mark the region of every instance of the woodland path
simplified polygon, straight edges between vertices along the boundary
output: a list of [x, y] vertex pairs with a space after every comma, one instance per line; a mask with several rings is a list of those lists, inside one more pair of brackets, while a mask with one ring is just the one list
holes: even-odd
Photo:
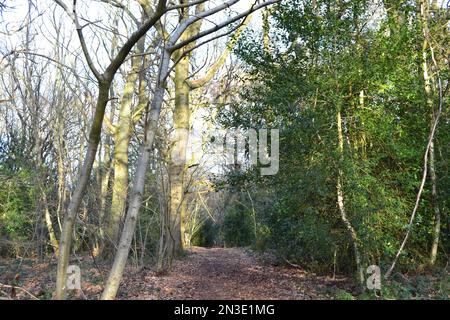
[[[124, 293], [120, 298], [125, 299], [185, 299], [189, 300], [206, 299], [231, 299], [238, 300], [243, 299], [247, 300], [268, 299], [320, 299], [331, 298], [328, 294], [334, 288], [345, 286], [345, 279], [333, 279], [329, 277], [322, 277], [308, 273], [297, 268], [276, 266], [261, 262], [243, 248], [205, 248], [195, 247], [190, 249], [188, 255], [184, 258], [175, 262], [172, 272], [166, 276], [156, 276], [152, 270], [144, 270], [133, 277], [127, 279], [123, 285]], [[131, 285], [135, 290], [127, 290]]]

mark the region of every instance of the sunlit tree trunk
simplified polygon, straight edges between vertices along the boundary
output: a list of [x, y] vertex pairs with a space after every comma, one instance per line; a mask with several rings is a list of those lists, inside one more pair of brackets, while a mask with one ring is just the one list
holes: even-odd
[[88, 147], [85, 156], [79, 177], [78, 182], [70, 201], [64, 221], [60, 241], [59, 259], [57, 273], [56, 299], [65, 299], [65, 289], [66, 271], [68, 266], [73, 230], [77, 213], [82, 201], [83, 195], [88, 183], [99, 144], [102, 124], [105, 110], [109, 97], [109, 87], [111, 82], [100, 83], [98, 99], [96, 107], [96, 113], [90, 130]]
[[[128, 186], [129, 174], [128, 170], [129, 158], [128, 154], [130, 141], [133, 131], [133, 99], [140, 68], [142, 67], [142, 56], [132, 59], [131, 69], [127, 75], [123, 95], [121, 100], [118, 121], [114, 128], [114, 150], [113, 157], [114, 161], [113, 168], [114, 175], [112, 183], [112, 195], [111, 206], [106, 233], [105, 246], [103, 256], [110, 258], [114, 252], [114, 249], [118, 242], [120, 229], [120, 225], [124, 215], [128, 190]], [[136, 55], [144, 52], [145, 38], [142, 38], [137, 45]]]
[[[187, 160], [186, 155], [190, 130], [190, 119], [191, 115], [190, 98], [191, 91], [201, 88], [210, 82], [224, 64], [230, 53], [243, 31], [251, 21], [251, 15], [249, 15], [237, 30], [217, 60], [210, 68], [204, 77], [190, 81], [190, 61], [191, 55], [188, 54], [180, 60], [182, 49], [175, 53], [173, 60], [178, 63], [175, 68], [175, 76], [174, 80], [175, 86], [174, 134], [172, 145], [171, 160], [169, 165], [170, 185], [170, 217], [171, 222], [169, 226], [173, 226], [173, 231], [168, 229], [174, 241], [175, 252], [180, 253], [188, 244], [190, 236], [186, 232], [187, 204], [185, 198], [186, 188], [185, 184]], [[187, 39], [198, 33], [201, 28], [201, 23], [194, 24], [183, 33], [181, 40]], [[204, 4], [197, 5], [196, 11], [200, 12], [204, 10]], [[195, 42], [183, 49], [188, 51], [195, 43]]]
[[[190, 61], [191, 54], [184, 55], [186, 51], [190, 49], [195, 43], [174, 53], [172, 56], [175, 64], [175, 74], [174, 78], [175, 92], [175, 107], [173, 115], [174, 130], [172, 136], [171, 144], [172, 146], [169, 167], [169, 208], [167, 224], [164, 229], [167, 234], [163, 237], [168, 241], [173, 241], [174, 252], [178, 254], [183, 251], [185, 235], [185, 220], [186, 214], [185, 197], [186, 153], [190, 128], [190, 117], [191, 115], [189, 98], [191, 89], [188, 84]], [[202, 24], [201, 21], [187, 28], [181, 37], [182, 41], [189, 38], [198, 33]], [[180, 11], [180, 19], [184, 20], [189, 17], [187, 8]], [[204, 10], [204, 4], [201, 4], [196, 7], [196, 12], [200, 12]]]
[[[432, 128], [435, 121], [435, 111], [432, 86], [433, 78], [430, 72], [430, 68], [428, 64], [428, 59], [429, 45], [428, 41], [429, 35], [429, 26], [428, 22], [430, 18], [429, 5], [427, 1], [421, 0], [420, 2], [421, 20], [423, 36], [424, 37], [422, 45], [422, 67], [424, 86], [424, 90], [428, 107], [431, 112], [431, 123], [430, 127]], [[441, 224], [441, 216], [437, 196], [437, 189], [435, 163], [435, 150], [434, 139], [430, 142], [429, 154], [428, 171], [429, 171], [431, 186], [432, 204], [434, 215], [434, 223], [432, 239], [432, 245], [430, 253], [430, 265], [434, 265], [436, 261], [439, 243]]]
[[352, 247], [353, 247], [357, 272], [357, 279], [361, 285], [364, 281], [364, 276], [358, 242], [358, 237], [356, 232], [352, 225], [347, 216], [346, 210], [344, 202], [343, 180], [344, 174], [342, 169], [344, 157], [344, 139], [342, 121], [341, 110], [338, 106], [336, 117], [337, 128], [338, 142], [338, 150], [340, 158], [339, 162], [340, 161], [338, 173], [336, 189], [337, 189], [337, 201], [338, 207], [340, 214], [341, 219], [348, 233]]
[[184, 231], [185, 207], [183, 204], [184, 200], [184, 188], [186, 157], [186, 153], [190, 128], [190, 113], [189, 98], [190, 90], [186, 82], [189, 76], [189, 59], [187, 56], [180, 60], [175, 69], [175, 99], [174, 122], [174, 129], [173, 144], [169, 169], [170, 183], [170, 225], [173, 232], [173, 236], [175, 251], [180, 252], [183, 250], [184, 240]]
[[[105, 243], [105, 219], [107, 211], [108, 203], [109, 190], [111, 177], [112, 165], [112, 158], [113, 154], [111, 134], [108, 134], [105, 139], [104, 146], [103, 162], [100, 171], [101, 175], [100, 180], [100, 204], [98, 220], [99, 234], [99, 238], [94, 249], [94, 256], [99, 256], [103, 251]], [[114, 118], [115, 107], [112, 103], [111, 108], [110, 119]], [[112, 85], [110, 91], [110, 96], [114, 96], [114, 90]]]
[[[157, 129], [161, 109], [164, 99], [166, 80], [159, 80], [156, 87], [155, 93], [147, 119], [144, 143], [139, 153], [138, 163], [132, 189], [130, 194], [129, 205], [119, 244], [111, 270], [101, 298], [104, 300], [114, 299], [117, 293], [128, 256], [142, 200], [144, 189], [147, 169], [153, 148], [153, 144]], [[161, 59], [160, 74], [167, 74], [169, 69], [170, 57], [170, 53], [165, 51]], [[167, 249], [173, 251], [173, 245]]]
[[55, 298], [58, 299], [65, 299], [66, 290], [65, 284], [70, 252], [73, 230], [77, 213], [90, 178], [91, 173], [101, 136], [102, 126], [104, 119], [105, 111], [109, 98], [109, 91], [114, 77], [118, 70], [122, 65], [133, 47], [147, 32], [151, 28], [158, 22], [166, 10], [167, 1], [163, 0], [158, 0], [155, 6], [154, 14], [145, 21], [126, 41], [112, 60], [104, 72], [100, 73], [95, 67], [88, 51], [81, 27], [78, 20], [75, 5], [71, 12], [64, 3], [57, 2], [70, 16], [74, 18], [76, 29], [84, 55], [91, 70], [98, 82], [98, 95], [92, 123], [90, 129], [88, 145], [80, 174], [69, 204], [63, 226], [60, 242], [60, 253], [58, 261]]

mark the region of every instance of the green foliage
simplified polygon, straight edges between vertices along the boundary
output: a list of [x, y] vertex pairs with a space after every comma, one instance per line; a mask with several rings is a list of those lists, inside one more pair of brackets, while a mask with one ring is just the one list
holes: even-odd
[[[239, 87], [239, 99], [228, 108], [222, 108], [218, 118], [226, 128], [280, 128], [280, 172], [275, 176], [261, 177], [250, 169], [239, 176], [234, 171], [225, 181], [234, 188], [240, 186], [251, 187], [258, 195], [265, 191], [265, 196], [257, 199], [259, 229], [264, 226], [266, 241], [282, 258], [320, 270], [351, 272], [355, 268], [353, 253], [337, 207], [336, 182], [341, 170], [345, 206], [349, 220], [357, 232], [364, 265], [377, 264], [383, 267], [395, 256], [406, 231], [423, 170], [423, 157], [430, 130], [431, 111], [427, 105], [422, 77], [420, 49], [423, 39], [416, 8], [406, 2], [396, 7], [401, 18], [388, 16], [375, 22], [370, 20], [374, 9], [370, 1], [356, 0], [339, 4], [330, 0], [319, 0], [315, 10], [311, 1], [292, 0], [279, 5], [272, 15], [275, 27], [270, 31], [273, 44], [271, 52], [264, 52], [260, 39], [252, 31], [240, 42], [236, 52], [245, 64], [252, 85]], [[400, 270], [413, 270], [428, 261], [433, 223], [433, 214], [430, 187], [427, 183], [408, 245], [401, 256], [398, 266]], [[448, 150], [445, 146], [450, 136], [448, 113], [444, 113], [436, 141], [439, 151], [436, 155], [439, 180], [438, 185], [441, 212], [448, 211]], [[342, 157], [338, 151], [338, 139], [336, 117], [338, 110], [341, 114], [344, 139], [344, 151]], [[448, 248], [447, 226], [443, 226], [442, 248]], [[448, 72], [444, 65], [442, 75]]]
[[382, 282], [381, 291], [367, 291], [357, 297], [358, 299], [365, 300], [377, 299], [394, 300], [426, 299], [442, 299], [446, 300], [450, 299], [449, 293], [450, 293], [449, 289], [450, 277], [448, 274], [436, 274], [432, 275], [419, 275], [411, 277], [396, 277], [388, 282]]
[[230, 247], [247, 246], [251, 244], [254, 240], [254, 225], [252, 219], [251, 213], [245, 208], [239, 205], [233, 207], [226, 213], [222, 227], [222, 230], [224, 238], [224, 242], [226, 247]]
[[215, 243], [218, 229], [218, 226], [209, 218], [207, 218], [202, 224], [198, 231], [193, 235], [192, 243], [194, 246], [209, 247], [213, 247]]
[[335, 293], [335, 299], [340, 300], [355, 300], [355, 297], [350, 293], [344, 290], [340, 289], [338, 289]]
[[34, 210], [35, 195], [36, 191], [33, 181], [33, 176], [29, 171], [23, 170], [13, 175], [12, 173], [0, 168], [0, 236], [5, 239], [10, 241], [19, 243], [31, 239], [33, 232]]

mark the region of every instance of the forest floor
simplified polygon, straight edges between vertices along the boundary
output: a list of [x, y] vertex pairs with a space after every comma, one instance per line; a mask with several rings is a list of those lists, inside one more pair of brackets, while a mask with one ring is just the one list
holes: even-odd
[[[192, 247], [181, 259], [174, 261], [173, 268], [169, 274], [162, 276], [156, 274], [152, 266], [137, 269], [130, 266], [125, 270], [123, 279], [117, 298], [125, 300], [131, 299], [140, 300], [148, 299], [181, 300], [221, 299], [226, 300], [254, 300], [258, 299], [269, 300], [347, 299], [364, 298], [358, 294], [353, 282], [349, 278], [318, 275], [293, 266], [279, 265], [271, 255], [258, 253], [242, 248], [208, 248]], [[0, 299], [51, 299], [55, 285], [56, 271], [56, 262], [54, 258], [45, 262], [39, 262], [35, 259], [0, 259]], [[450, 278], [448, 272], [444, 278], [431, 275], [408, 277], [402, 276], [405, 281], [386, 288], [384, 299], [450, 299]], [[79, 256], [70, 262], [79, 266], [81, 270], [81, 290], [70, 291], [69, 299], [98, 299], [103, 289], [103, 284], [108, 274], [110, 265], [95, 263], [90, 256]], [[370, 299], [375, 297], [366, 296]]]
[[139, 287], [135, 294], [125, 293], [126, 298], [139, 299], [182, 299], [195, 300], [200, 299], [242, 300], [301, 299], [328, 299], [332, 297], [327, 294], [327, 289], [344, 286], [348, 287], [349, 283], [346, 278], [331, 278], [308, 273], [298, 268], [275, 266], [266, 261], [264, 262], [251, 252], [241, 248], [207, 248], [193, 247], [184, 259], [175, 261], [173, 270], [168, 276], [156, 276], [153, 270], [146, 270], [140, 274], [140, 278], [132, 278], [125, 281], [127, 286]]
[[[347, 278], [320, 276], [295, 267], [277, 266], [269, 259], [242, 248], [208, 248], [192, 247], [182, 259], [174, 261], [173, 270], [167, 275], [157, 275], [151, 266], [138, 270], [129, 267], [125, 272], [117, 299], [159, 299], [170, 300], [174, 299], [189, 300], [212, 299], [243, 299], [247, 300], [266, 299], [333, 299], [333, 293], [338, 289], [352, 291], [352, 285]], [[0, 259], [0, 297], [18, 299], [50, 299], [55, 285], [56, 267], [56, 259], [46, 262], [38, 262], [32, 259]], [[89, 256], [81, 256], [70, 263], [79, 265], [82, 273], [82, 291], [71, 293], [70, 298], [79, 299], [98, 299], [102, 290], [104, 280], [108, 272], [108, 266], [95, 264]], [[15, 290], [11, 290], [11, 285], [18, 286]]]

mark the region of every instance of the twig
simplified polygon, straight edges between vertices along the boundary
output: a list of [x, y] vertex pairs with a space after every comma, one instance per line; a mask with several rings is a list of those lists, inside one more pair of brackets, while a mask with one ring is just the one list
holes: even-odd
[[302, 267], [293, 263], [292, 263], [288, 260], [286, 259], [288, 258], [283, 258], [283, 260], [291, 266], [299, 269], [303, 269]]
[[35, 296], [25, 289], [20, 287], [8, 285], [0, 283], [0, 287], [11, 288], [18, 289], [26, 293], [34, 299], [37, 300], [41, 300]]

